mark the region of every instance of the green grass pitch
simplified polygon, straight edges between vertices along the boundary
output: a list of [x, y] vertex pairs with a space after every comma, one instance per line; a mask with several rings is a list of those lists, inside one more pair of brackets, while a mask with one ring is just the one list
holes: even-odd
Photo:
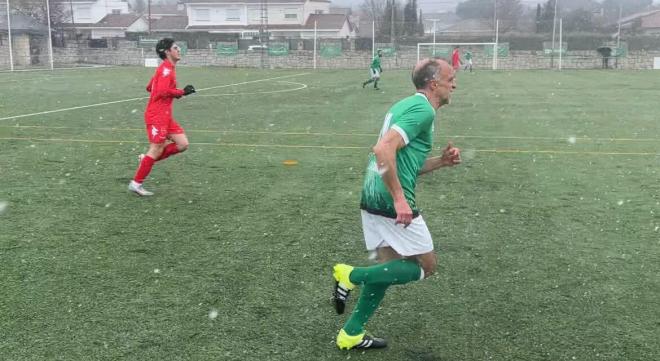
[[[654, 72], [542, 71], [460, 73], [452, 104], [440, 110], [435, 129], [437, 149], [451, 141], [463, 151], [464, 163], [420, 178], [417, 196], [439, 253], [438, 274], [425, 281], [391, 288], [367, 330], [390, 341], [387, 351], [337, 351], [333, 339], [347, 316], [336, 316], [330, 302], [332, 265], [337, 261], [366, 266], [358, 206], [363, 170], [389, 105], [412, 92], [408, 71], [385, 71], [378, 91], [360, 86], [368, 71], [259, 70], [179, 67], [179, 85], [194, 84], [201, 92], [175, 102], [175, 116], [190, 136], [190, 150], [156, 165], [144, 187], [157, 193], [153, 198], [137, 198], [125, 189], [147, 144], [142, 115], [146, 101], [144, 87], [154, 69], [122, 68], [0, 74], [0, 209], [0, 360], [478, 360], [656, 360], [660, 358], [660, 126], [657, 101], [660, 77]], [[286, 159], [298, 160], [298, 166], [283, 166]]]

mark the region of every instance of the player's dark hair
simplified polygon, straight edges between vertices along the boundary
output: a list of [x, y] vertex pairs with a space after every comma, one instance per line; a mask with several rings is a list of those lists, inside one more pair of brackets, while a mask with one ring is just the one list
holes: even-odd
[[412, 77], [412, 81], [417, 90], [426, 88], [428, 82], [432, 80], [437, 74], [441, 72], [441, 63], [433, 59], [432, 59], [428, 61], [420, 68], [417, 71], [413, 70]]
[[160, 40], [159, 40], [156, 46], [156, 51], [158, 55], [162, 60], [166, 59], [166, 51], [171, 49], [175, 41], [171, 38], [164, 38]]

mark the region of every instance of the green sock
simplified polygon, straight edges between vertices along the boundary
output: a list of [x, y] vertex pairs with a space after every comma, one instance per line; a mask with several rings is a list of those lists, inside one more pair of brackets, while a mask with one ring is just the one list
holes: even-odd
[[364, 326], [370, 317], [378, 307], [385, 295], [388, 285], [380, 284], [366, 284], [361, 290], [360, 296], [354, 309], [343, 328], [347, 334], [353, 336], [361, 334], [364, 330]]
[[378, 284], [383, 285], [404, 284], [413, 281], [419, 280], [421, 275], [422, 269], [416, 262], [404, 259], [398, 259], [387, 262], [367, 267], [355, 267], [349, 276], [349, 280], [355, 284]]

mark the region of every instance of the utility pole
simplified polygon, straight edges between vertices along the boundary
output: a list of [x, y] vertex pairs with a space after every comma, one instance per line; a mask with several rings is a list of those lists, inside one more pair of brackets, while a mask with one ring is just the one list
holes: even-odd
[[552, 39], [552, 43], [551, 64], [551, 68], [555, 67], [554, 66], [554, 62], [555, 44], [556, 24], [557, 13], [558, 1], [560, 0], [555, 0], [555, 3], [553, 17], [553, 24]]
[[391, 43], [394, 44], [394, 38], [395, 34], [394, 25], [395, 7], [395, 0], [392, 0], [391, 7], [391, 30], [390, 28]]
[[73, 35], [76, 42], [76, 44], [78, 39], [77, 35], [77, 32], [75, 23], [74, 10], [72, 0], [69, 0], [70, 9], [71, 15], [71, 20], [73, 31]]
[[151, 0], [148, 0], [148, 34], [151, 35]]
[[435, 45], [436, 41], [436, 22], [440, 20], [438, 19], [428, 19], [431, 20], [433, 23], [433, 42]]
[[615, 61], [615, 68], [618, 68], [618, 59], [620, 55], [620, 43], [621, 27], [622, 7], [622, 3], [620, 3], [619, 16], [618, 23], [617, 42], [617, 50]]
[[11, 18], [10, 13], [11, 13], [9, 4], [9, 0], [6, 0], [7, 13], [8, 35], [9, 52], [10, 62], [10, 69], [13, 73], [14, 69], [13, 54], [12, 43], [11, 22]]
[[494, 0], [494, 16], [493, 18], [494, 28], [496, 27], [497, 17], [497, 0]]

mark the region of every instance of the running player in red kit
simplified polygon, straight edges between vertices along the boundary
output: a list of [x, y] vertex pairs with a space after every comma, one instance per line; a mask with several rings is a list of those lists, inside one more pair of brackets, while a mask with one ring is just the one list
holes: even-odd
[[454, 71], [458, 71], [461, 65], [460, 56], [460, 48], [459, 46], [455, 46], [452, 53], [452, 66], [454, 69]]
[[140, 163], [133, 179], [129, 184], [128, 189], [141, 196], [150, 196], [154, 194], [144, 189], [142, 183], [149, 174], [155, 162], [163, 160], [173, 155], [184, 151], [188, 148], [189, 142], [183, 129], [172, 116], [172, 105], [173, 99], [195, 93], [193, 85], [188, 85], [181, 89], [176, 88], [175, 64], [181, 59], [180, 49], [171, 38], [163, 38], [156, 44], [156, 52], [163, 61], [156, 71], [146, 88], [151, 94], [145, 113], [146, 129], [150, 145], [146, 154], [140, 155]]

